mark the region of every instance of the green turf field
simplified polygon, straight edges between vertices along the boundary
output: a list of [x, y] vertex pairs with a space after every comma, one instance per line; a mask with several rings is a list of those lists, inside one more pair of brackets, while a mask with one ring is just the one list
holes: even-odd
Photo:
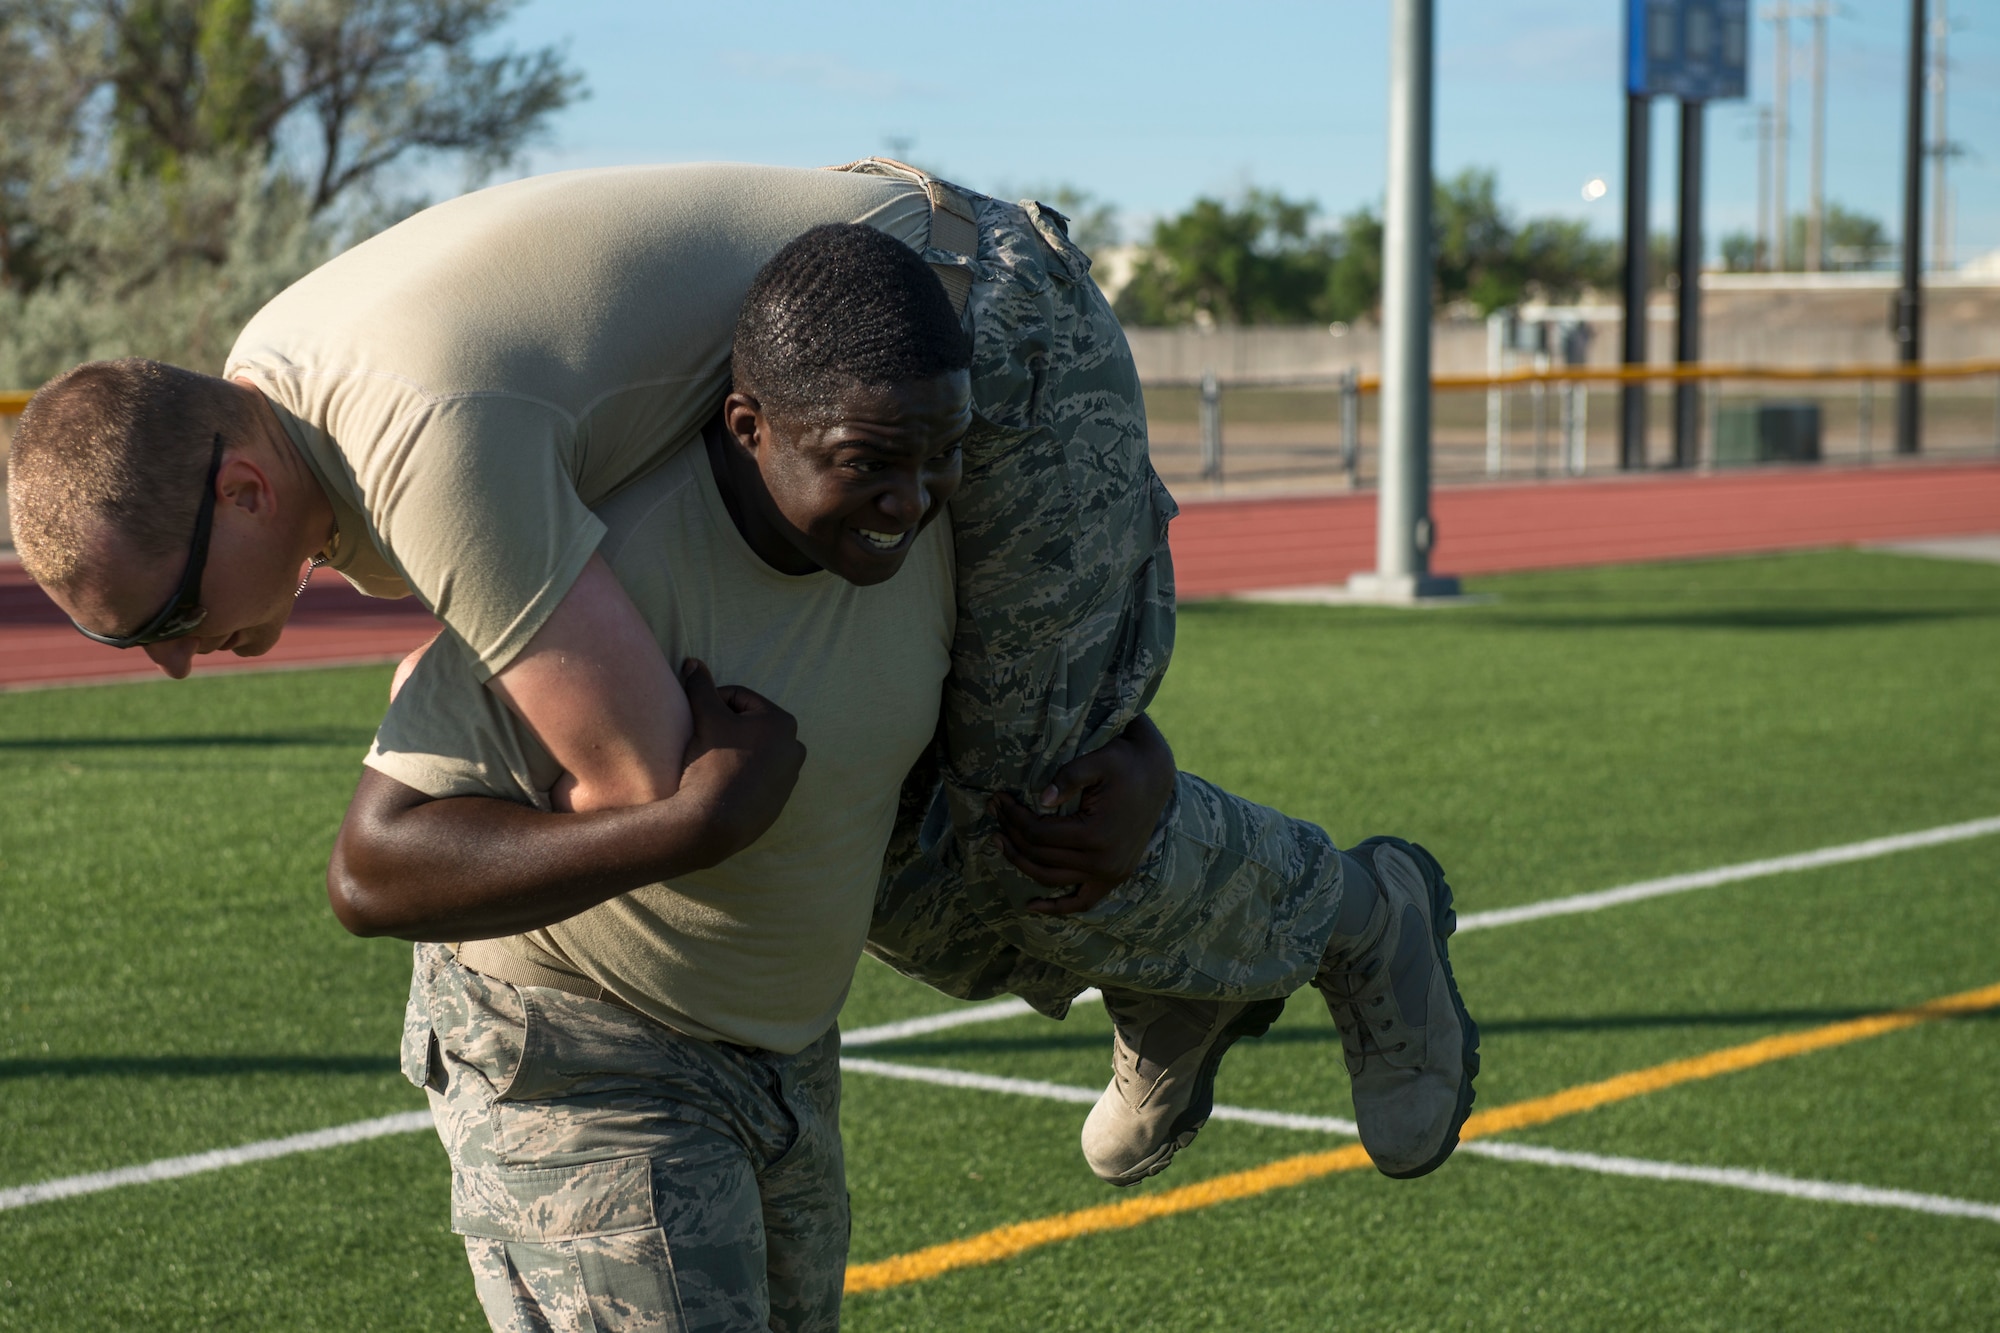
[[[1156, 713], [1186, 768], [1325, 824], [1343, 843], [1388, 830], [1420, 838], [1449, 868], [1465, 913], [2000, 814], [2000, 568], [1873, 554], [1827, 554], [1479, 580], [1490, 605], [1421, 613], [1204, 604], [1183, 609], [1181, 649]], [[422, 1108], [395, 1068], [408, 946], [346, 938], [323, 905], [322, 863], [386, 687], [387, 669], [295, 673], [0, 695], [0, 1190]], [[849, 1299], [853, 1330], [1474, 1328], [1965, 1328], [2000, 1308], [2000, 1223], [1465, 1156], [1420, 1183], [1350, 1172]], [[2000, 981], [2000, 836], [1464, 935], [1453, 959], [1486, 1038], [1481, 1108]], [[447, 1214], [448, 1170], [433, 1137], [410, 1134], [0, 1212], [0, 1329], [483, 1328]], [[2000, 1019], [1969, 1016], [1655, 1092], [1507, 1136], [1516, 1143], [2000, 1203]], [[1082, 1106], [851, 1074], [846, 1125], [858, 1265], [1014, 1223], [1131, 1198], [1094, 1182], [1075, 1148]], [[1107, 1023], [1082, 1011], [1063, 1025], [1022, 1017], [869, 1047], [868, 1058], [1094, 1088], [1106, 1078]], [[1332, 1024], [1308, 992], [1267, 1039], [1230, 1056], [1218, 1095], [1234, 1106], [1342, 1117], [1349, 1112]], [[1149, 1193], [1344, 1144], [1336, 1135], [1215, 1122]], [[842, 1023], [850, 1029], [954, 1007], [867, 962]]]

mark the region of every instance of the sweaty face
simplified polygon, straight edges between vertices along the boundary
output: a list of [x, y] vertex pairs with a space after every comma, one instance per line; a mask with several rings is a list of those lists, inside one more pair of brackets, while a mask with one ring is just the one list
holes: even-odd
[[898, 571], [922, 528], [934, 521], [958, 486], [961, 472], [960, 444], [971, 423], [969, 373], [962, 371], [890, 387], [856, 387], [840, 396], [833, 418], [810, 423], [757, 412], [756, 472], [761, 481], [754, 514], [744, 513], [746, 538], [768, 562], [791, 573], [823, 568], [858, 586], [884, 582]]

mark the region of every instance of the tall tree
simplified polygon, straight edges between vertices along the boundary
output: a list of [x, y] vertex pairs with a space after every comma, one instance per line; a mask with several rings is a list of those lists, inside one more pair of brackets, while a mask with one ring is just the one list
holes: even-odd
[[[1354, 319], [1373, 312], [1381, 301], [1383, 226], [1379, 214], [1364, 206], [1329, 227], [1315, 225], [1317, 205], [1253, 189], [1236, 205], [1203, 197], [1181, 215], [1158, 222], [1115, 306], [1122, 319], [1140, 325], [1205, 320], [1223, 323], [1296, 323]], [[1489, 171], [1469, 170], [1437, 184], [1434, 202], [1435, 298], [1440, 306], [1468, 304], [1482, 313], [1527, 299], [1567, 300], [1616, 279], [1616, 244], [1592, 235], [1584, 223], [1562, 218], [1535, 218], [1517, 226], [1500, 203], [1496, 177]]]
[[473, 180], [510, 160], [580, 91], [580, 80], [553, 48], [519, 52], [495, 43], [497, 31], [521, 0], [0, 0], [0, 315], [0, 379], [26, 385], [83, 357], [141, 352], [213, 367], [244, 316], [323, 257], [338, 231], [363, 229], [384, 210], [401, 168], [427, 161], [461, 161]]
[[[1868, 269], [1887, 263], [1896, 250], [1881, 220], [1829, 203], [1824, 217], [1823, 230], [1827, 268], [1834, 270]], [[1807, 218], [1800, 213], [1789, 220], [1790, 253], [1802, 257], [1806, 252]]]
[[1437, 185], [1434, 204], [1437, 257], [1437, 298], [1441, 304], [1468, 303], [1482, 315], [1529, 298], [1557, 301], [1572, 300], [1587, 288], [1610, 286], [1616, 279], [1616, 245], [1608, 240], [1592, 236], [1585, 223], [1565, 218], [1534, 218], [1517, 226], [1499, 201], [1497, 178], [1491, 171], [1468, 169]]
[[1275, 192], [1251, 190], [1238, 205], [1201, 197], [1185, 214], [1156, 222], [1149, 245], [1116, 302], [1120, 315], [1138, 324], [1204, 321], [1233, 324], [1298, 322], [1317, 319], [1335, 257], [1328, 238], [1313, 231], [1316, 204], [1289, 200]]

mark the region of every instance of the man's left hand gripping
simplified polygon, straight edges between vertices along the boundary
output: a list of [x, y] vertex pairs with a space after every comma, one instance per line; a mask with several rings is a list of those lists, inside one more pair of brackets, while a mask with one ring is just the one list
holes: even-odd
[[[990, 805], [1002, 828], [997, 843], [1007, 860], [1035, 883], [1069, 892], [1032, 901], [1028, 909], [1046, 915], [1070, 915], [1090, 909], [1137, 869], [1173, 793], [1177, 775], [1172, 750], [1149, 718], [1142, 715], [1104, 747], [1066, 763], [1038, 798], [1039, 812], [1003, 792]], [[1054, 813], [1075, 801], [1074, 813]]]

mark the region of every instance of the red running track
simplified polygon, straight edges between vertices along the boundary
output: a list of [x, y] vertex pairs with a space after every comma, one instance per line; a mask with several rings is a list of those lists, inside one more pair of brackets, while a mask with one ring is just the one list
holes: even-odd
[[[2000, 532], [2000, 460], [1974, 463], [1917, 463], [1848, 469], [1799, 469], [1573, 480], [1442, 488], [1433, 492], [1432, 507], [1438, 538], [1431, 565], [1438, 573], [1465, 575], [1785, 550], [1914, 538]], [[1363, 493], [1313, 497], [1189, 502], [1171, 528], [1178, 590], [1183, 600], [1260, 589], [1344, 582], [1349, 574], [1375, 567], [1376, 496]]]
[[[1781, 550], [1911, 538], [2000, 532], [2000, 461], [1973, 463], [1919, 463], [1852, 469], [1775, 470], [1703, 475], [1662, 475], [1439, 489], [1432, 498], [1439, 539], [1432, 566], [1440, 572], [1464, 575]], [[1366, 493], [1310, 497], [1190, 502], [1171, 529], [1180, 595], [1187, 599], [1269, 588], [1335, 583], [1374, 564], [1375, 496]], [[197, 669], [198, 673], [388, 659], [405, 653], [436, 630], [435, 622], [413, 599], [391, 602], [363, 598], [330, 571], [321, 571], [305, 593], [279, 646], [262, 658], [211, 655]], [[137, 651], [119, 652], [83, 639], [14, 564], [0, 565], [0, 687], [158, 676]]]
[[[302, 595], [282, 639], [269, 654], [251, 659], [216, 653], [199, 659], [195, 674], [383, 660], [399, 657], [436, 632], [436, 622], [415, 599], [388, 601], [363, 597], [335, 573], [321, 569]], [[0, 689], [65, 683], [164, 678], [139, 649], [115, 650], [84, 639], [15, 563], [0, 564]]]

